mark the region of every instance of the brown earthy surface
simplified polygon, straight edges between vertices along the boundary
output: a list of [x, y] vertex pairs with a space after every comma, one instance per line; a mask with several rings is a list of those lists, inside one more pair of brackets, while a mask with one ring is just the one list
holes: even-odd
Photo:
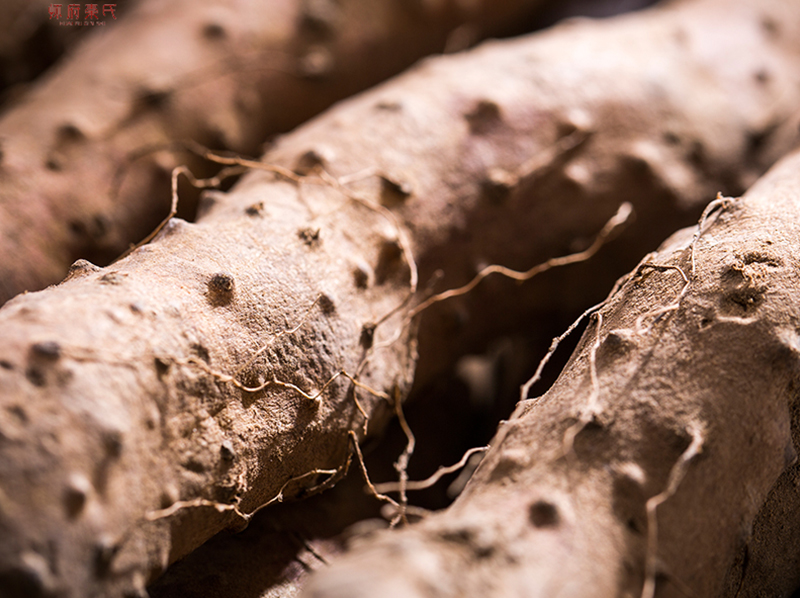
[[[415, 3], [379, 0], [290, 0], [224, 2], [219, 0], [142, 0], [129, 6], [121, 2], [114, 26], [98, 27], [74, 53], [40, 80], [1, 117], [2, 159], [0, 171], [0, 304], [23, 290], [35, 290], [63, 279], [71, 262], [80, 257], [106, 264], [147, 234], [168, 210], [170, 170], [188, 161], [198, 175], [209, 167], [186, 150], [189, 142], [257, 156], [268, 137], [288, 130], [333, 103], [406, 68], [425, 55], [509, 30], [536, 7], [540, 0]], [[47, 16], [47, 6], [38, 7]]]
[[[544, 313], [579, 309], [668, 233], [693, 220], [718, 191], [738, 195], [795, 142], [800, 75], [800, 6], [777, 0], [689, 0], [605, 22], [572, 22], [543, 33], [422, 62], [406, 74], [337, 106], [280, 139], [231, 191], [204, 194], [196, 224], [172, 218], [153, 241], [104, 269], [79, 260], [61, 285], [16, 297], [0, 309], [0, 582], [5, 596], [143, 596], [147, 582], [219, 531], [241, 529], [262, 506], [319, 492], [344, 476], [360, 441], [373, 442], [411, 389], [427, 389], [464, 354]], [[307, 590], [310, 596], [435, 595], [639, 595], [645, 581], [667, 597], [689, 588], [698, 596], [720, 594], [745, 574], [742, 589], [772, 587], [770, 558], [796, 559], [789, 550], [777, 555], [773, 543], [794, 533], [781, 515], [795, 485], [780, 473], [794, 460], [790, 432], [793, 220], [791, 162], [758, 185], [745, 202], [726, 201], [703, 223], [697, 244], [684, 232], [654, 255], [597, 311], [574, 358], [546, 398], [523, 401], [466, 491], [450, 509], [402, 532], [379, 535], [316, 579]], [[587, 261], [521, 286], [493, 275], [469, 293], [434, 302], [429, 295], [466, 284], [489, 263], [524, 269], [579, 251]], [[299, 592], [305, 578], [280, 559], [252, 592], [289, 596]], [[318, 551], [304, 539], [336, 538], [349, 515], [331, 515], [331, 521], [310, 522], [297, 550]], [[306, 506], [276, 508], [263, 524], [294, 529]], [[616, 212], [618, 225], [632, 209], [624, 234], [604, 248], [592, 242]], [[658, 507], [659, 536], [644, 506], [673, 482], [678, 492]], [[362, 484], [354, 476], [327, 504], [334, 514]]]
[[485, 460], [452, 507], [407, 530], [379, 535], [317, 577], [305, 596], [391, 596], [787, 596], [800, 583], [798, 521], [783, 505], [798, 504], [796, 406], [800, 350], [797, 311], [800, 153], [792, 155], [763, 178], [741, 199], [720, 199], [700, 225], [673, 235], [657, 252], [647, 256], [592, 315], [581, 343], [555, 385], [543, 397], [523, 398], [510, 420], [502, 425]]

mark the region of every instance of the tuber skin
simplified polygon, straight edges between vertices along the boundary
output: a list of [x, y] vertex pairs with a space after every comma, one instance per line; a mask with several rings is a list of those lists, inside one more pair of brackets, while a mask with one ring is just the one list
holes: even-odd
[[[636, 223], [603, 257], [570, 271], [558, 270], [524, 287], [496, 276], [463, 296], [433, 305], [424, 314], [415, 387], [423, 386], [456, 352], [479, 351], [487, 334], [517, 332], [527, 318], [519, 316], [521, 304], [534, 314], [556, 309], [580, 311], [587, 306], [593, 288], [605, 288], [671, 232], [696, 220], [710, 196], [742, 194], [773, 162], [797, 145], [798, 38], [791, 29], [795, 9], [782, 1], [766, 3], [736, 2], [723, 8], [717, 2], [683, 2], [602, 21], [575, 21], [518, 41], [490, 42], [466, 56], [424, 61], [391, 84], [340, 105], [279, 141], [264, 159], [287, 168], [309, 169], [308, 160], [340, 178], [369, 172], [379, 175], [353, 182], [349, 187], [390, 207], [410, 229], [422, 283], [437, 292], [467, 284], [485, 265], [500, 264], [520, 270], [586, 246], [624, 201], [635, 207]], [[502, 84], [495, 72], [509, 73]], [[224, 201], [208, 210], [226, 209]], [[768, 71], [766, 89], [761, 81]]]
[[[639, 219], [625, 237], [626, 252], [648, 246], [663, 228], [696, 216], [699, 203], [718, 190], [744, 187], [768, 155], [751, 142], [789, 119], [798, 98], [798, 7], [782, 2], [697, 0], [610, 21], [573, 23], [530, 38], [487, 44], [468, 54], [431, 59], [395, 80], [340, 105], [277, 142], [258, 171], [246, 175], [230, 193], [207, 193], [196, 224], [173, 218], [154, 241], [105, 269], [78, 260], [63, 284], [11, 300], [0, 311], [0, 582], [7, 596], [121, 596], [142, 593], [148, 580], [222, 529], [241, 526], [263, 505], [316, 492], [344, 475], [353, 446], [350, 434], [377, 433], [413, 383], [424, 384], [469, 346], [527, 311], [556, 301], [546, 284], [511, 310], [497, 298], [504, 288], [488, 280], [468, 295], [440, 302], [412, 318], [430, 283], [438, 291], [470, 281], [480, 264], [496, 262], [521, 269], [568, 252], [571, 239], [592, 239], [624, 201], [633, 204]], [[583, 283], [619, 274], [611, 251]], [[752, 74], [768, 68], [770, 85], [787, 91], [776, 99]], [[575, 303], [585, 287], [576, 283], [556, 300]], [[653, 72], [669, 73], [669, 88], [656, 83]]]
[[487, 455], [462, 494], [451, 507], [405, 530], [373, 537], [311, 580], [304, 597], [376, 596], [553, 596], [568, 597], [789, 596], [800, 584], [800, 532], [797, 451], [800, 439], [797, 399], [800, 380], [800, 343], [798, 338], [800, 271], [800, 152], [782, 160], [740, 199], [721, 198], [711, 204], [698, 225], [676, 233], [621, 281], [591, 317], [577, 349], [554, 386], [538, 398], [524, 393], [511, 419], [502, 423]]
[[257, 156], [269, 136], [285, 132], [337, 101], [395, 74], [425, 55], [442, 51], [455, 29], [467, 43], [503, 31], [535, 9], [540, 0], [479, 1], [467, 7], [457, 1], [413, 3], [381, 0], [287, 0], [226, 2], [218, 0], [143, 0], [131, 6], [122, 3], [114, 28], [99, 28], [62, 63], [58, 65], [0, 118], [0, 137], [3, 141], [0, 168], [0, 304], [24, 290], [37, 290], [62, 279], [75, 258], [106, 264], [150, 232], [167, 210], [171, 169], [189, 162], [197, 174], [210, 166], [186, 151], [192, 143]]

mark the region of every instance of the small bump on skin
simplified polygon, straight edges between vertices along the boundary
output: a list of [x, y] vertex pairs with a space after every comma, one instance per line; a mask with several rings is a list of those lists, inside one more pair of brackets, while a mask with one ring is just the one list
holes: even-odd
[[138, 97], [137, 102], [142, 108], [152, 110], [159, 110], [165, 107], [169, 99], [170, 94], [168, 91], [156, 90], [143, 90]]
[[335, 305], [332, 299], [329, 295], [325, 294], [321, 294], [318, 300], [319, 305], [322, 311], [325, 315], [329, 315], [335, 312]]
[[226, 440], [221, 443], [220, 450], [220, 457], [222, 461], [226, 463], [230, 463], [234, 461], [236, 456], [232, 443], [228, 440]]
[[103, 446], [107, 455], [111, 458], [115, 459], [121, 456], [123, 449], [122, 433], [117, 430], [108, 430], [104, 432], [102, 440], [103, 442]]
[[558, 132], [559, 136], [564, 137], [579, 131], [588, 132], [592, 130], [593, 126], [593, 120], [589, 113], [581, 109], [572, 109], [564, 117], [563, 121], [558, 124]]
[[489, 132], [501, 122], [501, 113], [499, 105], [491, 100], [481, 99], [475, 106], [465, 117], [469, 124], [470, 132], [474, 135], [481, 135]]
[[386, 176], [381, 176], [381, 194], [380, 201], [383, 206], [390, 208], [396, 207], [404, 203], [413, 192], [411, 185], [406, 182], [399, 182]]
[[235, 282], [233, 276], [227, 273], [221, 272], [212, 275], [207, 282], [207, 289], [210, 302], [214, 305], [226, 305], [232, 301], [235, 289]]
[[63, 165], [60, 160], [52, 157], [45, 161], [45, 167], [49, 170], [56, 172], [63, 170]]
[[315, 149], [310, 149], [302, 154], [297, 160], [294, 170], [295, 173], [301, 176], [306, 176], [325, 167], [326, 161], [322, 153]]
[[96, 542], [94, 546], [94, 560], [95, 576], [98, 578], [104, 578], [109, 575], [113, 561], [116, 555], [123, 546], [115, 543], [113, 539], [103, 534]]
[[564, 177], [578, 189], [585, 189], [591, 186], [593, 179], [593, 174], [589, 167], [584, 163], [578, 162], [574, 162], [564, 167]]
[[264, 209], [265, 207], [263, 202], [257, 202], [245, 208], [245, 213], [249, 216], [253, 217], [260, 216], [264, 213]]
[[531, 523], [537, 528], [550, 528], [557, 527], [560, 522], [560, 517], [558, 509], [553, 503], [540, 499], [531, 504], [529, 508], [529, 518]]
[[497, 461], [490, 475], [491, 481], [509, 481], [513, 473], [525, 468], [530, 460], [527, 452], [521, 449], [515, 448], [510, 448], [502, 451], [498, 457]]
[[180, 497], [178, 489], [172, 484], [168, 484], [162, 491], [160, 497], [160, 507], [163, 509], [168, 508], [178, 501]]
[[59, 126], [56, 133], [59, 144], [77, 142], [85, 139], [86, 137], [82, 131], [75, 125], [70, 123]]
[[369, 287], [370, 273], [369, 268], [362, 264], [357, 264], [353, 269], [353, 279], [356, 287], [360, 289], [366, 289]]
[[26, 370], [25, 375], [27, 380], [32, 384], [37, 387], [44, 387], [46, 384], [46, 379], [44, 374], [39, 368], [31, 367]]
[[207, 23], [202, 27], [201, 34], [205, 39], [214, 40], [219, 40], [225, 38], [227, 35], [225, 30], [223, 26], [217, 23]]
[[378, 258], [377, 264], [375, 269], [376, 281], [379, 284], [385, 283], [397, 269], [402, 258], [403, 252], [398, 240], [394, 239], [387, 239], [382, 243]]
[[170, 363], [167, 359], [160, 357], [154, 357], [154, 363], [158, 376], [161, 377], [167, 373], [170, 367]]
[[320, 238], [320, 229], [318, 228], [314, 229], [310, 228], [302, 228], [298, 230], [298, 236], [307, 246], [311, 247], [315, 247], [319, 245], [321, 241]]
[[374, 336], [376, 328], [376, 324], [372, 323], [367, 324], [363, 325], [361, 332], [359, 344], [365, 349], [369, 349], [372, 347], [374, 340]]
[[391, 112], [397, 112], [402, 111], [403, 107], [402, 103], [398, 101], [385, 100], [381, 100], [375, 103], [374, 108], [377, 110]]
[[481, 194], [485, 199], [494, 204], [503, 204], [510, 196], [514, 187], [517, 183], [518, 179], [514, 174], [499, 168], [492, 168], [487, 173], [487, 177], [481, 183]]
[[64, 504], [67, 514], [70, 519], [74, 519], [78, 517], [84, 509], [91, 491], [92, 487], [90, 482], [86, 476], [80, 473], [73, 473], [70, 477], [64, 492]]
[[618, 464], [613, 468], [615, 473], [636, 485], [643, 488], [647, 482], [647, 475], [640, 465], [634, 462], [629, 461]]
[[101, 276], [99, 280], [101, 284], [112, 285], [117, 285], [121, 284], [123, 280], [127, 275], [116, 272], [109, 272]]
[[58, 360], [61, 356], [62, 350], [60, 344], [54, 341], [45, 341], [43, 342], [38, 342], [31, 346], [31, 352], [34, 356], [53, 361]]
[[323, 36], [333, 36], [341, 17], [341, 10], [335, 0], [304, 0], [302, 7], [301, 26], [313, 34]]
[[69, 280], [84, 275], [101, 271], [101, 268], [84, 259], [79, 259], [71, 265], [66, 279]]

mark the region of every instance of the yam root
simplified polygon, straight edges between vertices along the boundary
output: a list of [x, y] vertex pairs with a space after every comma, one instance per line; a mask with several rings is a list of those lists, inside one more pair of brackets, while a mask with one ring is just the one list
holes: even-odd
[[[585, 308], [593, 289], [605, 289], [671, 232], [696, 220], [710, 196], [742, 194], [771, 164], [797, 144], [795, 91], [798, 77], [795, 62], [800, 46], [792, 32], [771, 24], [793, 22], [784, 1], [768, 5], [738, 2], [725, 8], [706, 2], [654, 9], [605, 21], [568, 23], [524, 40], [489, 43], [467, 56], [425, 61], [393, 83], [335, 108], [278, 142], [265, 161], [309, 173], [316, 167], [351, 182], [349, 188], [390, 208], [412, 233], [422, 283], [440, 292], [467, 284], [488, 264], [501, 264], [519, 271], [587, 246], [622, 202], [634, 205], [636, 222], [600, 263], [596, 260], [562, 278], [562, 270], [525, 287], [496, 275], [465, 294], [432, 305], [422, 316], [417, 384], [424, 384], [455, 353], [479, 348], [489, 327], [494, 334], [521, 329], [520, 304], [534, 311]], [[735, 62], [727, 56], [748, 42], [754, 45]], [[225, 201], [206, 207], [211, 212], [227, 209]], [[511, 75], [501, 84], [493, 73], [498, 70]], [[731, 31], [736, 31], [736, 46], [726, 46]], [[761, 87], [765, 71], [769, 89]]]
[[[364, 491], [364, 478], [360, 467], [351, 466], [347, 476], [333, 488], [303, 500], [271, 505], [254, 516], [247, 529], [237, 533], [222, 533], [170, 567], [146, 589], [151, 598], [231, 598], [242, 596], [265, 598], [295, 598], [314, 571], [327, 567], [342, 555], [351, 539], [389, 526], [396, 513], [393, 508]], [[410, 480], [425, 480], [444, 463], [455, 463], [462, 458], [464, 448], [488, 442], [495, 426], [487, 414], [489, 407], [481, 393], [485, 387], [465, 384], [464, 378], [441, 376], [435, 385], [413, 395], [403, 406], [404, 417], [416, 440], [416, 447], [406, 469]], [[363, 446], [366, 469], [373, 482], [397, 480], [396, 459], [407, 448], [408, 438], [395, 418], [378, 437], [369, 439]], [[511, 341], [504, 339], [484, 358], [500, 366], [491, 386], [513, 401], [526, 377], [524, 370], [518, 375], [509, 367], [515, 360], [530, 366], [525, 350], [528, 338]], [[414, 520], [427, 510], [444, 508], [453, 501], [447, 488], [464, 472], [459, 470], [426, 489], [409, 492], [410, 505], [406, 510], [408, 518]], [[476, 360], [474, 355], [464, 361]]]
[[186, 152], [190, 142], [256, 156], [269, 136], [289, 130], [331, 104], [402, 70], [421, 57], [442, 50], [454, 29], [464, 44], [502, 31], [536, 7], [538, 0], [416, 3], [377, 0], [283, 0], [230, 3], [217, 0], [145, 0], [121, 11], [112, 31], [102, 27], [0, 119], [0, 136], [3, 140], [0, 195], [0, 304], [23, 290], [35, 290], [63, 279], [70, 263], [79, 257], [106, 264], [148, 233], [164, 215], [169, 204], [169, 173], [175, 166], [189, 162], [198, 173], [202, 162]]
[[697, 226], [680, 231], [642, 261], [591, 314], [583, 338], [558, 380], [542, 397], [529, 397], [527, 384], [513, 417], [501, 425], [490, 451], [461, 496], [449, 509], [401, 532], [374, 537], [312, 581], [305, 595], [320, 598], [371, 596], [643, 596], [788, 596], [800, 586], [800, 531], [797, 450], [800, 440], [797, 400], [800, 365], [797, 294], [800, 287], [797, 240], [800, 236], [800, 152], [783, 160], [741, 199], [720, 198], [710, 204]]
[[[640, 218], [626, 239], [629, 252], [649, 245], [662, 228], [686, 219], [706, 196], [744, 186], [767, 157], [768, 142], [753, 144], [788, 119], [797, 100], [797, 8], [782, 2], [699, 0], [608, 22], [571, 24], [528, 39], [488, 44], [468, 54], [431, 59], [398, 79], [337, 107], [282, 139], [230, 193], [207, 194], [197, 224], [172, 219], [153, 242], [105, 269], [79, 260], [61, 285], [13, 299], [0, 312], [0, 584], [10, 596], [113, 596], [141, 592], [147, 580], [221, 529], [244, 524], [259, 507], [319, 490], [344, 475], [355, 439], [379, 429], [415, 379], [420, 385], [492, 326], [511, 315], [501, 302], [492, 302], [492, 278], [467, 294], [433, 304], [428, 293], [467, 283], [486, 262], [523, 269], [581, 249], [597, 252], [591, 241], [622, 203], [631, 202]], [[614, 262], [596, 259], [594, 277], [608, 277]], [[531, 306], [554, 302], [545, 284]], [[669, 75], [669, 87], [659, 84], [653, 73]], [[786, 90], [777, 101], [764, 86]], [[418, 323], [421, 360], [416, 368]], [[486, 323], [469, 318], [478, 309]]]

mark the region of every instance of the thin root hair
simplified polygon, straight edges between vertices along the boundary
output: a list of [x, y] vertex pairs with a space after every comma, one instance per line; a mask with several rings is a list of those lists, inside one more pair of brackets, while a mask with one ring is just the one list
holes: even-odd
[[657, 514], [655, 509], [674, 496], [686, 474], [687, 469], [691, 460], [702, 452], [705, 439], [703, 429], [700, 424], [693, 422], [687, 431], [691, 435], [692, 441], [678, 459], [671, 469], [666, 487], [663, 491], [647, 500], [646, 505], [647, 520], [648, 526], [645, 565], [645, 580], [642, 591], [641, 598], [654, 598], [655, 593], [658, 562], [657, 554], [658, 540]]
[[[413, 491], [426, 489], [433, 486], [444, 476], [455, 472], [464, 467], [467, 463], [472, 455], [489, 450], [490, 446], [482, 446], [468, 449], [457, 463], [449, 466], [440, 466], [434, 474], [424, 480], [418, 481], [409, 481], [405, 483], [405, 491]], [[400, 482], [387, 482], [385, 483], [375, 484], [376, 490], [382, 493], [393, 492], [400, 492]]]

